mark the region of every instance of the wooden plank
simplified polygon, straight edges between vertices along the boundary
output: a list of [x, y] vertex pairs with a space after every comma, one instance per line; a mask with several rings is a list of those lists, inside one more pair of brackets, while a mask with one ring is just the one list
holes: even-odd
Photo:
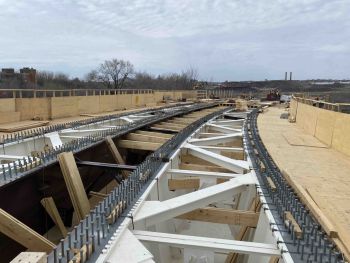
[[278, 263], [280, 258], [281, 257], [273, 256], [272, 256], [269, 261], [269, 263]]
[[184, 128], [189, 125], [185, 124], [173, 123], [169, 121], [163, 121], [165, 122], [161, 122], [158, 124], [163, 125], [167, 127], [169, 126], [171, 127], [175, 127], [183, 129]]
[[138, 130], [136, 131], [135, 132], [135, 133], [140, 134], [148, 135], [152, 136], [165, 138], [169, 139], [173, 137], [173, 135], [164, 133], [156, 132], [146, 131]]
[[[212, 163], [195, 156], [194, 156], [190, 154], [182, 154], [180, 157], [182, 163], [187, 163], [192, 164], [203, 165], [216, 167], [220, 168], [220, 166], [218, 166]], [[235, 173], [231, 171], [230, 173]]]
[[230, 180], [231, 179], [225, 178], [217, 178], [216, 180], [216, 184], [218, 184], [226, 182]]
[[189, 122], [182, 121], [178, 120], [168, 120], [167, 122], [172, 124], [176, 124], [177, 126], [177, 124], [185, 126], [188, 126]]
[[236, 225], [240, 225], [252, 227], [256, 227], [259, 219], [259, 213], [251, 211], [246, 211], [229, 209], [210, 207], [205, 208], [197, 209], [188, 213], [178, 216], [175, 218], [190, 220], [208, 222], [222, 224]]
[[94, 246], [93, 248], [92, 244], [88, 244], [90, 245], [84, 245], [79, 249], [72, 249], [72, 251], [74, 255], [72, 259], [72, 260], [69, 261], [69, 263], [82, 263], [87, 261], [89, 256], [93, 252]]
[[13, 259], [10, 263], [47, 263], [47, 254], [43, 252], [21, 252], [20, 254]]
[[271, 177], [267, 177], [267, 181], [270, 188], [272, 192], [274, 192], [278, 189], [277, 188]]
[[192, 164], [184, 163], [180, 163], [179, 166], [180, 169], [188, 170], [203, 171], [219, 172], [228, 173], [232, 173], [232, 171], [227, 170], [227, 169], [210, 165]]
[[303, 187], [292, 180], [288, 174], [283, 170], [281, 170], [282, 173], [284, 177], [287, 181], [289, 185], [291, 185], [301, 200], [310, 210], [314, 216], [315, 218], [322, 226], [327, 235], [332, 238], [336, 238], [338, 237], [338, 233], [335, 227], [330, 221], [324, 214], [309, 194]]
[[126, 137], [127, 140], [142, 141], [147, 142], [162, 143], [162, 144], [166, 142], [168, 139], [160, 137], [158, 137], [147, 135], [132, 133], [128, 133]]
[[284, 216], [285, 216], [285, 220], [288, 220], [289, 223], [293, 225], [293, 228], [297, 238], [299, 239], [303, 238], [302, 237], [303, 232], [293, 216], [290, 211], [285, 211]]
[[54, 201], [52, 197], [46, 197], [48, 198], [43, 198], [41, 201], [41, 203], [53, 221], [58, 227], [63, 237], [66, 237], [67, 235], [67, 231], [65, 226], [58, 211]]
[[138, 141], [126, 140], [120, 140], [117, 142], [117, 146], [123, 148], [133, 149], [142, 150], [154, 151], [158, 149], [158, 148], [162, 146], [162, 144], [160, 143], [142, 142]]
[[107, 136], [105, 141], [109, 149], [112, 154], [114, 159], [117, 164], [125, 164], [125, 162], [120, 153], [116, 147], [111, 137], [109, 136]]
[[173, 179], [168, 179], [168, 186], [170, 191], [186, 189], [198, 189], [200, 185], [200, 178], [192, 177], [187, 177], [189, 178]]
[[108, 197], [108, 195], [103, 193], [91, 191], [90, 190], [89, 195], [90, 195], [104, 199], [104, 198]]
[[85, 189], [80, 176], [79, 171], [75, 162], [74, 157], [72, 152], [65, 152], [58, 155], [58, 159], [64, 179], [76, 214], [79, 221], [85, 218], [85, 217], [90, 211], [90, 206]]
[[20, 122], [14, 122], [0, 125], [0, 131], [3, 132], [12, 132], [24, 130], [38, 127], [47, 125], [50, 122], [48, 121], [22, 121]]
[[[246, 226], [242, 226], [239, 231], [235, 239], [238, 240], [242, 241], [249, 233], [250, 229], [250, 227]], [[259, 197], [255, 197], [252, 201], [248, 210], [248, 211], [259, 212], [261, 206], [260, 205], [260, 201]], [[231, 257], [229, 263], [236, 263], [239, 255], [238, 253], [229, 253], [229, 254], [227, 258]]]
[[21, 222], [0, 208], [0, 232], [19, 243], [25, 247], [33, 251], [50, 253], [55, 247], [55, 244], [54, 244], [36, 232], [32, 229]]
[[174, 126], [166, 124], [155, 124], [151, 126], [155, 128], [160, 128], [164, 129], [178, 132], [182, 130], [182, 128], [177, 126]]
[[168, 128], [164, 128], [163, 126], [163, 128], [154, 126], [151, 126], [150, 129], [152, 130], [164, 132], [178, 133], [180, 131], [172, 129]]
[[[111, 136], [107, 136], [105, 140], [106, 143], [114, 159], [117, 164], [126, 164], [120, 153], [117, 148]], [[122, 174], [124, 178], [127, 178], [129, 174], [127, 171], [122, 171]]]

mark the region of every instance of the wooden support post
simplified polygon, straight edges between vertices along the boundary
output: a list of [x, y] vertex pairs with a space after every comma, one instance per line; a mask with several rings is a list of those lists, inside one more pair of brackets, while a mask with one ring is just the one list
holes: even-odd
[[90, 245], [84, 245], [79, 249], [73, 249], [72, 251], [74, 255], [74, 256], [71, 261], [68, 262], [70, 263], [83, 263], [87, 261], [88, 260], [88, 256], [92, 253], [94, 248], [93, 248], [92, 244], [88, 244]]
[[[259, 197], [255, 197], [252, 201], [248, 211], [250, 211], [259, 212], [261, 205]], [[240, 230], [236, 237], [236, 241], [237, 240], [243, 241], [244, 237], [248, 235], [250, 228], [251, 227], [246, 226], [242, 226], [240, 229]], [[229, 253], [229, 254], [225, 262], [229, 263], [233, 263], [237, 262], [237, 261], [239, 254], [237, 253]], [[228, 260], [229, 258], [229, 262]]]
[[274, 192], [278, 189], [277, 188], [275, 184], [271, 178], [272, 177], [267, 177], [267, 181], [270, 188], [272, 192]]
[[0, 232], [19, 243], [25, 247], [33, 251], [44, 252], [49, 253], [55, 248], [55, 244], [54, 244], [36, 232], [32, 229], [21, 222], [0, 208]]
[[168, 186], [170, 191], [186, 189], [198, 189], [200, 185], [200, 178], [192, 177], [187, 177], [189, 178], [173, 179], [168, 179]]
[[112, 154], [115, 161], [119, 164], [125, 164], [125, 162], [122, 157], [120, 153], [116, 147], [111, 137], [109, 136], [107, 136], [105, 141], [109, 149]]
[[117, 219], [122, 213], [126, 207], [126, 203], [125, 201], [121, 201], [113, 208], [110, 214], [106, 216], [106, 218], [109, 225], [114, 224]]
[[246, 226], [251, 227], [256, 227], [258, 222], [260, 213], [255, 212], [251, 211], [246, 211], [229, 209], [210, 207], [205, 208], [197, 209], [188, 213], [178, 216], [175, 218], [190, 220], [208, 222], [221, 224], [238, 225]]
[[61, 218], [54, 201], [52, 197], [46, 197], [48, 198], [43, 198], [41, 201], [41, 203], [53, 221], [57, 226], [62, 234], [63, 238], [67, 236], [67, 231]]
[[302, 238], [303, 233], [300, 227], [293, 216], [290, 211], [286, 211], [284, 214], [285, 218], [289, 223], [293, 225], [293, 228], [297, 238], [300, 239]]
[[80, 176], [79, 171], [75, 162], [74, 157], [72, 152], [65, 152], [58, 155], [58, 159], [64, 179], [76, 214], [79, 221], [85, 218], [85, 217], [90, 211], [90, 206], [85, 189]]
[[[112, 139], [110, 136], [107, 136], [105, 141], [114, 159], [117, 164], [126, 164], [120, 153], [117, 148]], [[130, 174], [126, 171], [122, 171], [122, 174], [124, 178], [128, 177], [128, 174]]]

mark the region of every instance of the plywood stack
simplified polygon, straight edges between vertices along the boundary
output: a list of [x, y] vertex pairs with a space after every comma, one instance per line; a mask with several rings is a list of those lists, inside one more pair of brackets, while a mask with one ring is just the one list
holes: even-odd
[[58, 155], [58, 159], [61, 169], [68, 191], [75, 211], [77, 216], [78, 220], [84, 219], [86, 215], [90, 212], [90, 206], [85, 189], [83, 184], [72, 152], [62, 153]]
[[2, 124], [0, 126], [0, 131], [3, 132], [13, 132], [25, 130], [43, 126], [47, 125], [50, 122], [46, 121], [20, 121], [13, 122], [13, 118], [10, 123]]

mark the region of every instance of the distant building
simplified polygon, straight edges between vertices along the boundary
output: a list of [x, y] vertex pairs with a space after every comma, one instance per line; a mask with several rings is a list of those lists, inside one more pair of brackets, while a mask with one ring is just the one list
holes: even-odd
[[36, 86], [37, 82], [37, 73], [36, 69], [26, 67], [19, 70], [21, 71], [18, 72], [14, 72], [16, 71], [12, 68], [3, 68], [0, 73], [0, 79], [1, 87], [6, 88], [32, 88]]
[[22, 79], [26, 82], [36, 84], [37, 82], [36, 74], [36, 70], [35, 69], [26, 67], [27, 68], [24, 68], [20, 69], [20, 74]]

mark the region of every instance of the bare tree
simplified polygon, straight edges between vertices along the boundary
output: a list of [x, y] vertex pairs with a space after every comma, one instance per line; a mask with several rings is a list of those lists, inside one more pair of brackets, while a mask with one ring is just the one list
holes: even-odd
[[134, 66], [128, 61], [121, 60], [117, 59], [113, 59], [111, 60], [107, 60], [99, 66], [98, 70], [94, 70], [87, 74], [86, 79], [89, 81], [93, 81], [102, 82], [107, 88], [122, 89], [128, 77], [130, 77], [134, 72]]

